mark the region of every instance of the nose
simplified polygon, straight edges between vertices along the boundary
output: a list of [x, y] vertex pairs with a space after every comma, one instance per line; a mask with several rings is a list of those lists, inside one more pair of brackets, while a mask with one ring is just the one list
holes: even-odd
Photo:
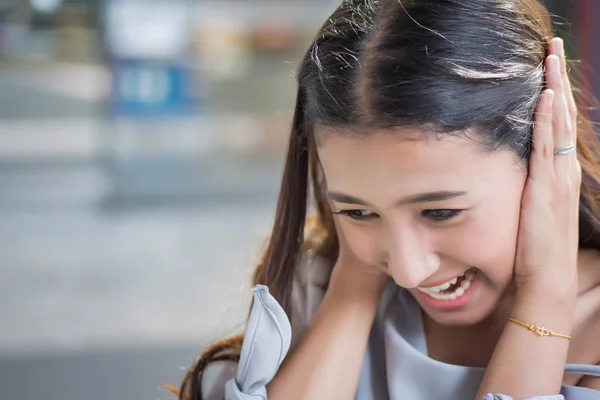
[[437, 271], [440, 265], [440, 258], [431, 246], [426, 232], [420, 232], [415, 229], [408, 229], [395, 229], [393, 233], [387, 237], [391, 239], [388, 245], [388, 266], [390, 275], [398, 285], [407, 288], [412, 288], [416, 287]]

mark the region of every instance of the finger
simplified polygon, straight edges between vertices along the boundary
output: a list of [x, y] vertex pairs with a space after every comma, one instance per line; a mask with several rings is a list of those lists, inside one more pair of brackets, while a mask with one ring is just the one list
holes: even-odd
[[556, 54], [559, 58], [560, 64], [560, 69], [562, 85], [566, 100], [569, 117], [571, 124], [571, 141], [576, 144], [577, 136], [577, 108], [567, 70], [566, 58], [564, 46], [564, 41], [560, 38], [555, 38], [552, 42], [552, 54]]
[[537, 105], [534, 117], [534, 125], [532, 139], [532, 150], [530, 159], [529, 176], [535, 179], [553, 174], [554, 167], [553, 165], [554, 153], [552, 120], [554, 92], [550, 89], [547, 89], [542, 92]]
[[[554, 38], [551, 44], [551, 52], [559, 57], [561, 80], [568, 112], [568, 119], [570, 123], [568, 127], [570, 140], [573, 146], [577, 146], [577, 124], [578, 112], [569, 78], [568, 77], [564, 44], [563, 40], [559, 38]], [[577, 159], [577, 152], [573, 151], [571, 155], [555, 155], [555, 157], [566, 157], [568, 162], [555, 164], [555, 168], [563, 168], [559, 165], [564, 164], [565, 171], [562, 175], [567, 188], [575, 190], [573, 198], [578, 202], [581, 180], [581, 167]], [[578, 207], [575, 207], [573, 215], [578, 216]]]
[[[560, 69], [560, 63], [559, 58], [555, 55], [549, 55], [546, 60], [546, 74], [547, 86], [555, 92], [552, 115], [553, 140], [555, 149], [560, 148], [565, 148], [572, 145], [570, 123], [565, 95], [563, 90]], [[556, 155], [554, 159], [555, 173], [561, 173], [570, 170], [569, 166], [572, 164], [569, 155]]]

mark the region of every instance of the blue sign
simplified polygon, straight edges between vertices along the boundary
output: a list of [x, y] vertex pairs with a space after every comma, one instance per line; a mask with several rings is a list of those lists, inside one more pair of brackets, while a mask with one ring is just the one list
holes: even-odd
[[112, 116], [119, 117], [159, 117], [185, 115], [195, 112], [195, 102], [193, 94], [195, 89], [194, 75], [192, 70], [184, 66], [166, 62], [139, 61], [123, 61], [112, 64], [112, 86], [110, 102], [110, 111]]

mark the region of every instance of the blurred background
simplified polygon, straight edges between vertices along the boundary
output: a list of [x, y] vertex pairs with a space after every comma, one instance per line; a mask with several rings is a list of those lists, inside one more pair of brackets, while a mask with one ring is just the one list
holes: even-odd
[[[0, 399], [21, 400], [137, 400], [174, 399], [159, 386], [168, 382], [178, 384], [186, 369], [205, 345], [242, 328], [250, 299], [250, 273], [270, 230], [296, 88], [293, 72], [320, 23], [339, 3], [334, 0], [0, 0]], [[555, 17], [556, 32], [567, 38], [568, 54], [587, 63], [586, 75], [599, 95], [599, 34], [600, 4], [597, 0], [547, 1]]]

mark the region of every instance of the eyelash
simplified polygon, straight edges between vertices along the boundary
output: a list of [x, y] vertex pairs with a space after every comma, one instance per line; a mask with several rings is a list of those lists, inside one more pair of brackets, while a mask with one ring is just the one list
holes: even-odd
[[[449, 209], [435, 209], [431, 210], [423, 210], [421, 213], [422, 216], [430, 219], [434, 221], [439, 222], [449, 220], [457, 217], [463, 214], [465, 210]], [[336, 215], [341, 215], [345, 216], [354, 220], [363, 220], [372, 218], [378, 215], [372, 213], [368, 215], [360, 215], [361, 212], [370, 212], [366, 210], [357, 209], [352, 210], [344, 210], [337, 212], [332, 213]]]
[[355, 220], [362, 220], [375, 217], [377, 215], [373, 213], [369, 215], [365, 216], [361, 215], [356, 215], [362, 212], [369, 212], [366, 210], [355, 209], [353, 210], [344, 210], [337, 212], [332, 213], [335, 215], [342, 215]]
[[426, 210], [422, 211], [421, 215], [425, 217], [429, 218], [435, 221], [444, 221], [452, 219], [457, 217], [463, 214], [465, 210], [449, 209], [435, 209], [433, 210]]

